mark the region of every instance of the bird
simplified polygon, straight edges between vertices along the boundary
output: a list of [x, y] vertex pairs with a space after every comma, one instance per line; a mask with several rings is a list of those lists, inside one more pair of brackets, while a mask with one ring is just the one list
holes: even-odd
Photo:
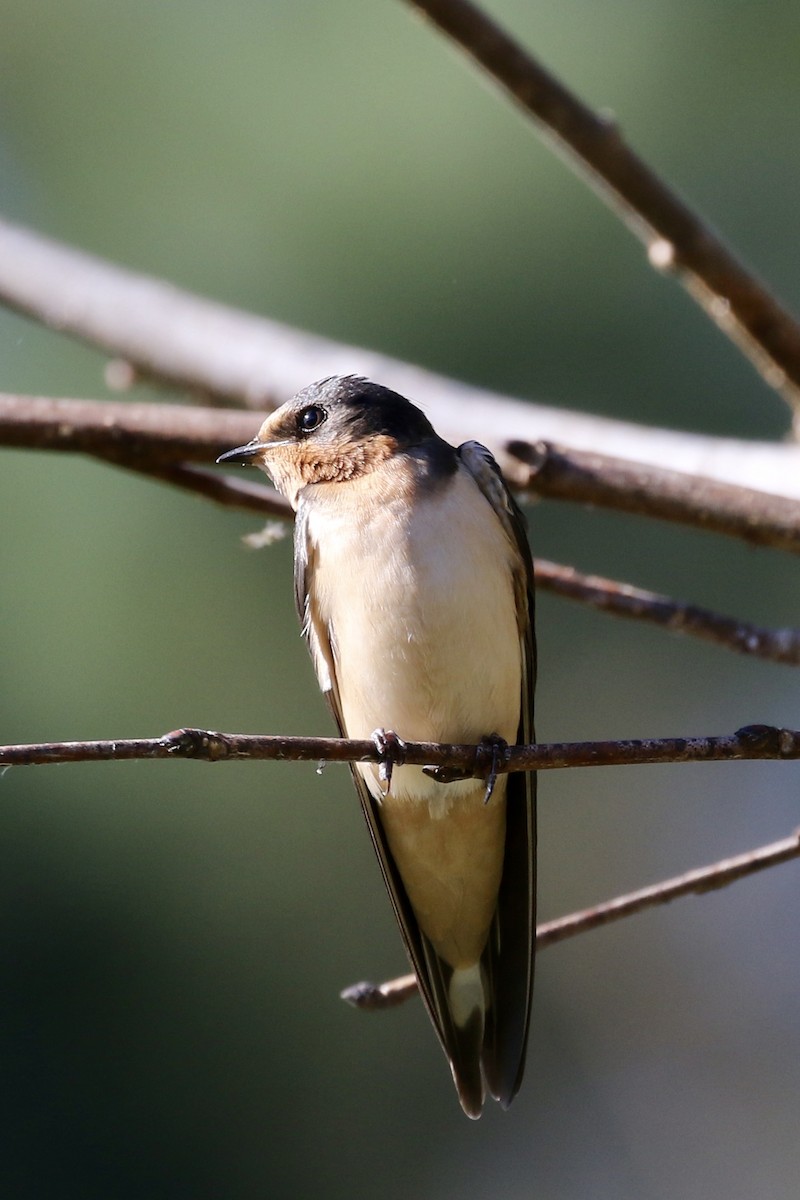
[[522, 1082], [529, 1028], [535, 944], [535, 774], [491, 772], [491, 779], [401, 762], [404, 741], [485, 744], [494, 756], [506, 745], [532, 743], [536, 661], [532, 561], [523, 517], [490, 451], [474, 440], [455, 447], [436, 434], [424, 411], [391, 389], [355, 375], [328, 377], [303, 389], [266, 418], [253, 440], [220, 456], [218, 461], [262, 468], [295, 510], [294, 567], [296, 606], [318, 680], [342, 737], [374, 739], [389, 761], [351, 763], [352, 775], [399, 927], [424, 1003], [449, 1063], [462, 1109], [471, 1119], [481, 1116], [487, 1091], [507, 1109]]

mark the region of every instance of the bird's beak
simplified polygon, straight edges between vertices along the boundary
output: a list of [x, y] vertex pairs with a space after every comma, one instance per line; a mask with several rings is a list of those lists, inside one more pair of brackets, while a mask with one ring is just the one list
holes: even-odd
[[228, 463], [238, 463], [244, 465], [251, 465], [254, 458], [267, 447], [255, 437], [247, 444], [233, 449], [220, 455], [216, 461], [217, 464]]

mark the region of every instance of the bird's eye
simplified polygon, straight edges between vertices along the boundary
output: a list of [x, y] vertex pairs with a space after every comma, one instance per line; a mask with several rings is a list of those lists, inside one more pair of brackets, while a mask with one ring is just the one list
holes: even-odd
[[312, 432], [318, 428], [324, 421], [327, 415], [326, 411], [319, 406], [313, 405], [302, 410], [297, 417], [297, 429], [299, 434], [307, 434]]

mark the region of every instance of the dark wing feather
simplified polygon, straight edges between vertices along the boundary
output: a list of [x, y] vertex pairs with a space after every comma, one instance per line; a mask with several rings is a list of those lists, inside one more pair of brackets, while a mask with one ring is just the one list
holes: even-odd
[[[492, 996], [484, 1037], [483, 1066], [490, 1093], [506, 1108], [517, 1094], [523, 1075], [530, 1017], [536, 932], [536, 777], [533, 771], [508, 775], [505, 857], [497, 908], [484, 959]], [[498, 517], [518, 556], [515, 586], [523, 666], [521, 714], [516, 743], [528, 744], [534, 741], [533, 711], [536, 670], [533, 564], [525, 526], [525, 518], [508, 489], [492, 454], [478, 442], [468, 442], [459, 447], [458, 454]]]
[[[476, 1030], [457, 1028], [451, 1018], [448, 1000], [450, 969], [440, 959], [420, 929], [385, 838], [378, 805], [371, 795], [361, 775], [351, 763], [352, 776], [407, 953], [418, 980], [420, 992], [441, 1045], [450, 1062], [462, 1106], [469, 1116], [479, 1117], [483, 1102], [483, 1086], [480, 1074], [480, 1044], [476, 1045]], [[341, 735], [346, 737], [338, 688], [334, 647], [335, 632], [328, 629], [315, 613], [313, 591], [308, 580], [313, 572], [313, 548], [308, 540], [306, 515], [301, 503], [295, 525], [295, 598], [304, 636], [308, 641], [319, 682]]]

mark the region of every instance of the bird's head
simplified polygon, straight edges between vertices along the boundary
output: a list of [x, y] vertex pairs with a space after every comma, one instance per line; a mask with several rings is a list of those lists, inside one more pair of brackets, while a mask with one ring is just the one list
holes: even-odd
[[258, 466], [269, 474], [277, 488], [296, 506], [299, 493], [306, 485], [349, 482], [373, 470], [393, 456], [436, 436], [428, 420], [418, 408], [395, 392], [356, 376], [334, 376], [311, 385], [301, 391], [267, 418], [252, 441], [220, 456], [217, 462]]

